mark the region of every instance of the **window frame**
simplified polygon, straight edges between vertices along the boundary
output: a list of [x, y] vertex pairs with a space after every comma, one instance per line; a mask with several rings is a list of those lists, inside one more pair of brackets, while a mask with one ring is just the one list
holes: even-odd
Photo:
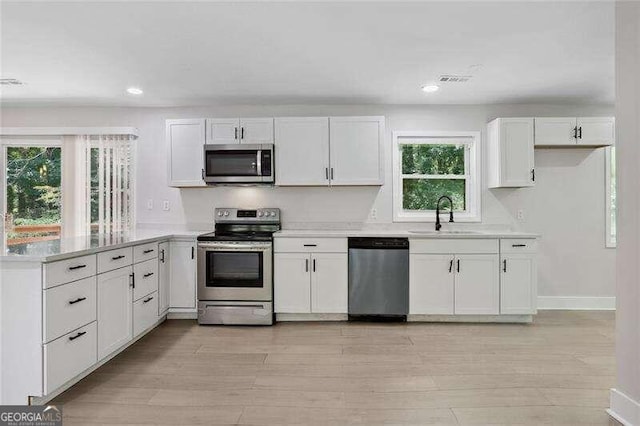
[[[420, 141], [408, 142], [413, 139], [423, 140], [428, 139], [465, 139], [465, 144], [469, 145], [468, 154], [465, 158], [465, 168], [468, 164], [469, 170], [465, 170], [465, 203], [466, 211], [454, 213], [454, 220], [461, 222], [481, 222], [481, 197], [482, 193], [481, 170], [482, 153], [481, 132], [469, 131], [393, 131], [392, 136], [393, 192], [393, 222], [436, 222], [435, 210], [407, 211], [402, 208], [402, 185], [403, 181], [400, 146], [406, 144], [420, 144]], [[461, 175], [450, 176], [443, 175], [438, 179], [449, 178], [456, 178]]]
[[611, 162], [612, 158], [611, 153], [612, 148], [616, 148], [614, 144], [605, 148], [605, 248], [617, 248], [617, 238], [612, 238], [611, 227], [612, 227], [611, 214], [612, 201], [611, 196]]
[[[6, 174], [7, 158], [7, 148], [32, 147], [43, 147], [60, 148], [62, 151], [62, 138], [53, 136], [51, 137], [45, 137], [31, 136], [27, 137], [15, 136], [0, 136], [0, 217], [1, 221], [0, 226], [0, 237], [4, 242], [5, 232], [6, 198], [7, 192], [7, 178]], [[63, 219], [63, 213], [64, 205], [61, 205], [61, 235], [64, 231], [65, 225]], [[61, 195], [64, 190], [64, 173], [61, 172], [61, 181], [60, 185]]]

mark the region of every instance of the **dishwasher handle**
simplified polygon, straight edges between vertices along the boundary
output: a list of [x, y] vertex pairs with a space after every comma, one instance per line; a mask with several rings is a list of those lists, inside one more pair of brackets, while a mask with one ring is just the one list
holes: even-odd
[[348, 238], [348, 249], [373, 249], [394, 250], [398, 249], [405, 250], [409, 250], [409, 240], [406, 238], [378, 238], [357, 237], [353, 238]]

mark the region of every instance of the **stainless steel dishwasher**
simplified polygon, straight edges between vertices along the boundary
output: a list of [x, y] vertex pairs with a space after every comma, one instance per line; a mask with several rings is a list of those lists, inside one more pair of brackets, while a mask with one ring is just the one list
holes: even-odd
[[350, 320], [366, 319], [379, 320], [406, 320], [409, 308], [409, 243], [407, 238], [348, 238], [349, 287], [348, 310]]

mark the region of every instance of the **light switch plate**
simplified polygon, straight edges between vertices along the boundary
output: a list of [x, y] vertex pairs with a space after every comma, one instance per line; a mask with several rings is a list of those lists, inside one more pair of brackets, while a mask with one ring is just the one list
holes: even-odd
[[162, 206], [163, 211], [168, 211], [170, 210], [170, 206], [169, 201], [165, 200], [164, 199]]

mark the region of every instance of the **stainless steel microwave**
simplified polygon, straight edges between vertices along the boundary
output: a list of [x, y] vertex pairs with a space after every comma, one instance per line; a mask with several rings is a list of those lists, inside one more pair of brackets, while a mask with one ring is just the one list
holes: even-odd
[[249, 184], [274, 183], [274, 144], [205, 144], [204, 149], [204, 167], [202, 171], [203, 179], [206, 183], [213, 184], [217, 183], [228, 184], [232, 183]]

